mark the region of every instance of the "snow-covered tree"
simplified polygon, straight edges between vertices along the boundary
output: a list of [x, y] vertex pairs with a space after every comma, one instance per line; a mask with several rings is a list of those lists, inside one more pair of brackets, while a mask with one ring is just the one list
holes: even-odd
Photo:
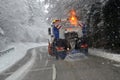
[[[6, 45], [10, 44], [12, 42], [19, 42], [23, 41], [21, 42], [31, 41], [36, 42], [36, 38], [40, 37], [40, 32], [41, 34], [40, 30], [46, 29], [47, 25], [46, 26], [45, 21], [43, 24], [44, 17], [43, 17], [44, 15], [42, 11], [42, 7], [41, 2], [39, 2], [36, 0], [0, 0], [0, 48], [3, 44], [3, 46]], [[44, 39], [42, 35], [41, 39], [43, 41], [42, 39]], [[47, 34], [47, 32], [44, 34], [43, 35]], [[43, 25], [45, 26], [40, 26]], [[2, 49], [1, 47], [0, 49]]]

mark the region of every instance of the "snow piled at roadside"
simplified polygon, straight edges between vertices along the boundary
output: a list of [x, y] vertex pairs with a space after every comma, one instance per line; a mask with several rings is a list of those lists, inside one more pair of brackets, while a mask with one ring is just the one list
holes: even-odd
[[28, 49], [35, 48], [33, 47], [45, 46], [48, 44], [44, 43], [38, 43], [40, 44], [36, 43], [13, 43], [7, 47], [7, 49], [13, 47], [15, 48], [14, 51], [8, 52], [10, 53], [4, 54], [4, 55], [0, 57], [0, 73], [1, 73], [12, 66], [13, 65], [20, 60], [26, 55]]
[[89, 49], [89, 54], [92, 55], [93, 55], [105, 58], [116, 61], [116, 62], [120, 62], [120, 54], [116, 54], [105, 52], [104, 50], [98, 49]]

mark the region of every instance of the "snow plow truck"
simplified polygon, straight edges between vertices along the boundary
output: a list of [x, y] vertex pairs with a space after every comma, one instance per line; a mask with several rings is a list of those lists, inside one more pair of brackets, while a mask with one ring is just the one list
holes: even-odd
[[84, 36], [83, 31], [83, 27], [84, 27], [81, 21], [78, 21], [77, 16], [76, 18], [76, 14], [74, 10], [71, 10], [70, 13], [70, 15], [68, 19], [55, 20], [52, 22], [52, 26], [49, 28], [48, 29], [48, 33], [50, 36], [48, 40], [48, 51], [49, 55], [53, 56], [57, 56], [56, 57], [57, 60], [60, 56], [61, 59], [64, 59], [68, 53], [69, 54], [72, 50], [76, 49], [74, 50], [79, 50], [79, 51], [84, 53], [88, 53], [88, 45], [86, 41], [83, 37]]

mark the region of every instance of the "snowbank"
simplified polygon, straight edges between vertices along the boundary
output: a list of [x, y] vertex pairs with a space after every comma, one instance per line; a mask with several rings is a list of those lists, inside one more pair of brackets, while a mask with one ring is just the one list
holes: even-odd
[[4, 55], [0, 57], [0, 73], [1, 73], [12, 66], [13, 65], [25, 56], [28, 49], [40, 46], [45, 46], [48, 44], [44, 43], [39, 43], [41, 44], [33, 43], [14, 43], [10, 45], [7, 47], [7, 49], [13, 47], [15, 48], [14, 51], [8, 52], [10, 53], [4, 54]]
[[92, 55], [98, 56], [112, 60], [119, 62], [120, 62], [120, 54], [116, 54], [105, 52], [104, 50], [98, 49], [89, 49], [89, 54]]

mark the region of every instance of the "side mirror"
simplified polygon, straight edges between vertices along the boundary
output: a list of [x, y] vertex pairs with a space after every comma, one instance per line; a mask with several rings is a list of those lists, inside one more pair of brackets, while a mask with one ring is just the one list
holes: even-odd
[[51, 28], [48, 28], [48, 34], [51, 35]]

